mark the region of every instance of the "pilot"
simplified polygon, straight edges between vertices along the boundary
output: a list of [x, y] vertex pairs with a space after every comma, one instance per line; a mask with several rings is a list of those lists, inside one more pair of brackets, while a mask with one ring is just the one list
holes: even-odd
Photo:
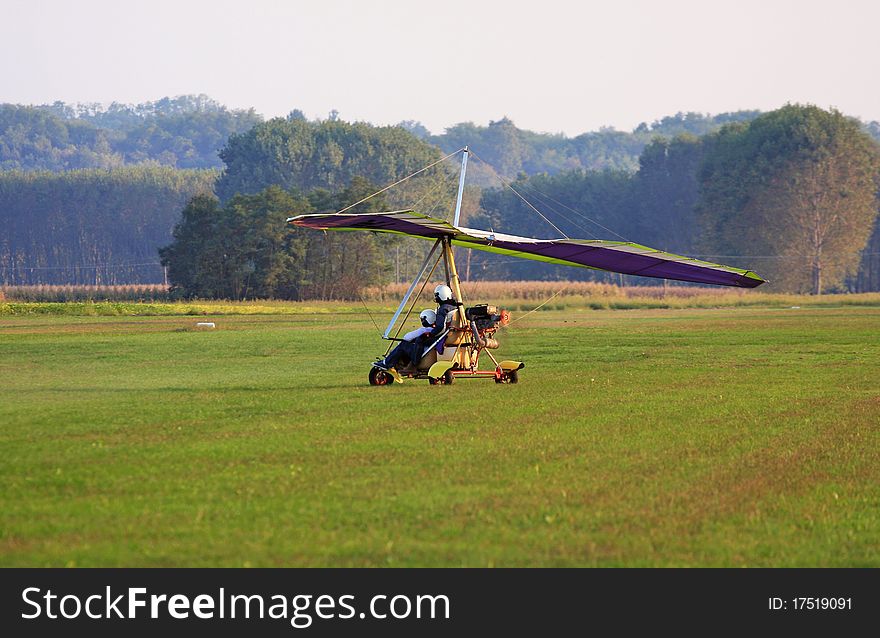
[[458, 308], [458, 303], [454, 300], [451, 288], [447, 285], [438, 285], [434, 291], [434, 296], [435, 300], [438, 304], [438, 308], [436, 312], [436, 319], [433, 330], [428, 337], [428, 343], [431, 343], [439, 337], [447, 327], [447, 323], [451, 320], [451, 316]]
[[401, 341], [385, 358], [375, 362], [374, 366], [386, 370], [396, 367], [398, 363], [418, 362], [421, 358], [424, 348], [428, 345], [427, 336], [432, 333], [437, 316], [434, 310], [425, 309], [419, 313], [421, 327], [406, 333]]

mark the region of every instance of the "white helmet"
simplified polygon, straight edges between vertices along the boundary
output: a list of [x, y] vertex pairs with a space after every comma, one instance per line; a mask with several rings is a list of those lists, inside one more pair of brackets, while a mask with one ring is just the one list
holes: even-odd
[[419, 316], [423, 327], [430, 327], [434, 325], [436, 321], [436, 314], [433, 310], [429, 309], [424, 309]]
[[438, 285], [434, 291], [434, 295], [436, 303], [441, 303], [451, 301], [453, 297], [451, 288], [446, 285]]

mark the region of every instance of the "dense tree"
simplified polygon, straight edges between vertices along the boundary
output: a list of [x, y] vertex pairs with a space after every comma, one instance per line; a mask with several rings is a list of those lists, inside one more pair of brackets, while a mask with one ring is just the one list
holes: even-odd
[[[435, 135], [427, 138], [447, 153], [468, 144], [503, 177], [510, 179], [522, 172], [529, 174], [551, 173], [577, 169], [600, 171], [605, 170], [623, 170], [634, 172], [639, 168], [639, 156], [645, 146], [658, 136], [672, 137], [683, 134], [699, 136], [718, 129], [726, 123], [751, 120], [758, 115], [758, 111], [740, 111], [713, 116], [696, 113], [683, 113], [663, 118], [650, 124], [643, 123], [631, 132], [618, 131], [612, 128], [605, 128], [570, 138], [560, 134], [537, 133], [517, 128], [511, 120], [505, 117], [484, 127], [468, 122], [449, 127], [442, 135]], [[477, 183], [484, 187], [494, 188], [499, 186], [498, 178], [490, 170], [476, 162], [472, 173]]]
[[875, 220], [874, 227], [870, 237], [863, 251], [860, 266], [853, 283], [853, 288], [857, 292], [880, 291], [880, 213]]
[[189, 297], [195, 296], [234, 299], [298, 296], [305, 241], [286, 228], [285, 219], [293, 210], [309, 210], [311, 204], [303, 198], [274, 186], [254, 195], [236, 195], [223, 207], [214, 196], [197, 196], [189, 202], [173, 232], [173, 242], [159, 251], [163, 265], [167, 266], [173, 292]]
[[166, 268], [172, 291], [177, 292], [183, 296], [194, 296], [199, 293], [206, 297], [221, 297], [225, 289], [224, 274], [219, 271], [224, 256], [221, 244], [215, 240], [220, 234], [221, 208], [216, 197], [211, 194], [200, 194], [191, 199], [181, 213], [180, 221], [175, 225], [172, 233], [173, 243], [158, 250], [162, 263]]
[[[289, 227], [284, 220], [291, 215], [338, 208], [376, 192], [376, 187], [363, 178], [355, 178], [347, 188], [335, 194], [323, 189], [313, 190], [307, 198], [294, 191], [285, 191], [275, 185], [253, 195], [236, 195], [223, 205], [213, 196], [196, 196], [184, 208], [180, 222], [174, 227], [173, 242], [159, 251], [163, 264], [167, 266], [173, 291], [184, 297], [206, 297], [236, 299], [262, 298], [311, 299], [356, 299], [363, 285], [388, 283], [391, 271], [388, 257], [391, 248], [401, 241], [400, 237], [365, 233], [322, 233]], [[387, 203], [380, 195], [351, 209], [357, 212], [387, 210]]]
[[729, 255], [773, 255], [760, 269], [779, 289], [820, 292], [841, 287], [846, 279], [854, 275], [877, 213], [877, 177], [879, 169], [877, 145], [860, 130], [859, 124], [836, 111], [825, 111], [813, 106], [790, 105], [744, 124], [726, 127], [709, 142], [701, 175], [702, 187], [700, 210], [709, 248]]
[[274, 184], [286, 189], [295, 188], [304, 191], [320, 188], [339, 191], [357, 177], [363, 177], [376, 184], [384, 185], [418, 170], [440, 157], [437, 149], [398, 127], [375, 127], [369, 124], [338, 121], [310, 122], [299, 119], [288, 120], [277, 118], [256, 126], [244, 133], [232, 136], [220, 155], [226, 167], [217, 185], [218, 196], [225, 200], [237, 193], [254, 193]]
[[425, 139], [430, 136], [430, 132], [421, 122], [413, 120], [405, 120], [398, 123], [397, 126], [406, 130], [420, 139]]
[[52, 114], [36, 108], [0, 105], [0, 170], [66, 170], [82, 168], [109, 168], [122, 165], [124, 161], [122, 155], [112, 149], [109, 132], [99, 130], [87, 123], [78, 121], [67, 123]]
[[129, 164], [153, 163], [181, 168], [208, 168], [221, 166], [218, 153], [230, 135], [246, 131], [262, 120], [253, 110], [231, 111], [204, 96], [181, 96], [133, 106], [114, 104], [105, 109], [97, 105], [68, 105], [61, 102], [37, 107], [27, 107], [5, 104], [0, 106], [0, 169], [39, 170], [57, 171], [84, 168], [109, 168]]
[[701, 139], [689, 134], [681, 134], [672, 139], [656, 138], [645, 148], [639, 160], [639, 169], [632, 182], [632, 199], [637, 221], [634, 225], [633, 238], [638, 241], [675, 254], [692, 255], [699, 252], [699, 231], [695, 209], [699, 196], [698, 172], [702, 161], [703, 147]]
[[[307, 251], [302, 266], [302, 279], [307, 283], [301, 287], [300, 297], [320, 299], [357, 299], [359, 289], [366, 285], [384, 284], [391, 280], [392, 272], [390, 257], [392, 250], [406, 240], [396, 235], [355, 232], [335, 232], [319, 233], [307, 230], [296, 230], [307, 239]], [[376, 186], [364, 178], [357, 176], [347, 188], [336, 194], [321, 189], [311, 192], [308, 199], [315, 210], [336, 210], [365, 198], [377, 190]], [[386, 211], [390, 208], [384, 197], [380, 195], [350, 209], [350, 212], [363, 212]]]
[[86, 284], [161, 283], [164, 275], [156, 260], [156, 249], [167, 243], [184, 204], [197, 193], [210, 193], [216, 174], [212, 171], [185, 171], [156, 167], [126, 167], [112, 170], [81, 170], [62, 173], [34, 172], [0, 172], [0, 269], [0, 282], [6, 284], [67, 283]]
[[833, 110], [828, 112], [813, 106], [788, 105], [745, 124], [728, 126], [707, 142], [707, 151], [701, 174], [701, 219], [709, 250], [732, 255], [773, 256], [761, 263], [761, 272], [779, 289], [813, 292], [839, 288], [854, 274], [877, 212], [876, 202], [878, 162], [877, 145], [861, 131], [858, 123]]
[[655, 121], [650, 125], [642, 122], [633, 132], [639, 134], [648, 133], [653, 136], [675, 137], [681, 135], [702, 136], [716, 131], [724, 125], [739, 122], [747, 122], [759, 116], [762, 112], [755, 110], [745, 110], [725, 113], [712, 116], [693, 112], [680, 112], [673, 116], [667, 116]]
[[[878, 122], [861, 123], [811, 107], [788, 107], [760, 117], [754, 110], [711, 116], [686, 112], [641, 125], [630, 133], [606, 128], [572, 138], [521, 130], [506, 116], [483, 127], [464, 122], [435, 137], [411, 119], [391, 128], [343, 122], [337, 114], [325, 121], [310, 121], [296, 109], [285, 118], [264, 122], [252, 111], [231, 111], [205, 96], [184, 96], [136, 105], [55, 104], [36, 107], [0, 105], [0, 272], [3, 282], [118, 283], [162, 281], [162, 270], [153, 265], [156, 246], [167, 244], [178, 212], [189, 201], [173, 242], [163, 254], [180, 293], [230, 297], [355, 298], [361, 284], [412, 278], [426, 243], [401, 237], [302, 232], [285, 228], [283, 217], [292, 212], [336, 211], [441, 157], [436, 145], [449, 152], [468, 144], [474, 150], [462, 216], [466, 225], [534, 236], [623, 237], [677, 253], [711, 255], [724, 262], [756, 269], [781, 290], [880, 289], [880, 220], [876, 219], [877, 146], [869, 137], [880, 137]], [[359, 206], [353, 210], [413, 209], [438, 217], [451, 217], [457, 185], [457, 162], [449, 160]], [[467, 252], [464, 272], [483, 277], [532, 278], [609, 277], [603, 274]], [[219, 147], [226, 167], [217, 186], [220, 201], [210, 195], [215, 174], [158, 169], [157, 164], [180, 167], [220, 165]], [[554, 224], [558, 231], [502, 184], [508, 180]], [[18, 169], [67, 171], [91, 167], [113, 170], [25, 174]], [[118, 170], [129, 163], [142, 168]]]

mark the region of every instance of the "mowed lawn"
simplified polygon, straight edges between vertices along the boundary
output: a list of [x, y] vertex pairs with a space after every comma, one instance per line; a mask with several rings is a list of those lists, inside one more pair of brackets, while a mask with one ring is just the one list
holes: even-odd
[[880, 308], [760, 309], [708, 310], [538, 311], [500, 335], [502, 356], [526, 361], [518, 386], [471, 379], [436, 388], [423, 381], [379, 388], [367, 385], [368, 363], [383, 350], [374, 328], [364, 314], [215, 317], [216, 331], [195, 331], [196, 317], [0, 317], [0, 566], [880, 566]]

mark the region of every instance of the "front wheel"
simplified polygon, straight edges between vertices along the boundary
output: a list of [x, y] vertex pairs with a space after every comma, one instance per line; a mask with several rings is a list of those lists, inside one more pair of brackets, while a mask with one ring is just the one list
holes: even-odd
[[393, 376], [388, 372], [377, 367], [372, 367], [369, 373], [369, 381], [370, 385], [379, 386], [388, 385], [393, 382]]

